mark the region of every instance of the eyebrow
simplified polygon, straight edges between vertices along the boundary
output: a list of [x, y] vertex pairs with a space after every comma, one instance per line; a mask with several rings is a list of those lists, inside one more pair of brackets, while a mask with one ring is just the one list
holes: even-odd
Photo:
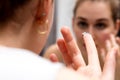
[[78, 17], [75, 19], [78, 19], [86, 21], [88, 20], [82, 17]]
[[109, 20], [105, 18], [100, 18], [102, 19], [98, 19], [97, 22], [104, 21], [109, 21]]
[[[96, 22], [107, 21], [107, 22], [110, 21], [106, 18], [102, 18], [97, 20], [96, 21]], [[78, 17], [75, 19], [79, 19], [82, 20], [87, 21], [87, 19], [82, 17]]]

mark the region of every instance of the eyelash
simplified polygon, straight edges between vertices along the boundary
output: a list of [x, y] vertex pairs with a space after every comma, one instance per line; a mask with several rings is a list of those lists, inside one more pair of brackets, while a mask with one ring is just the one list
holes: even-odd
[[96, 28], [101, 29], [103, 29], [107, 27], [108, 26], [104, 23], [98, 23], [94, 26], [96, 26]]
[[78, 27], [84, 29], [88, 27], [88, 24], [85, 22], [81, 21], [77, 23], [77, 26], [80, 26]]
[[[78, 27], [82, 29], [85, 29], [89, 27], [89, 24], [85, 23], [87, 22], [82, 21], [78, 21], [77, 24]], [[106, 28], [107, 26], [107, 24], [103, 23], [97, 23], [97, 25], [96, 23], [94, 27], [98, 29], [102, 29], [101, 30]]]

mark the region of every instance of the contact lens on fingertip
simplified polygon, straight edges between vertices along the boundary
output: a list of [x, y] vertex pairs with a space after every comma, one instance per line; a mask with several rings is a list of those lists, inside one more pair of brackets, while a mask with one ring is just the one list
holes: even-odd
[[82, 34], [83, 36], [85, 35], [89, 35], [91, 34], [87, 32], [83, 32]]

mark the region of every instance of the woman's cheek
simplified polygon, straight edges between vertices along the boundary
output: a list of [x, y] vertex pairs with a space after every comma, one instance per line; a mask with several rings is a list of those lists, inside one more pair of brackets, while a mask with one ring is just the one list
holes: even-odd
[[101, 34], [100, 38], [101, 36], [100, 40], [105, 43], [106, 40], [110, 39], [110, 34], [108, 33], [103, 33], [105, 34]]
[[80, 38], [81, 40], [82, 36], [83, 31], [81, 31], [81, 30], [76, 28], [75, 31], [76, 38]]

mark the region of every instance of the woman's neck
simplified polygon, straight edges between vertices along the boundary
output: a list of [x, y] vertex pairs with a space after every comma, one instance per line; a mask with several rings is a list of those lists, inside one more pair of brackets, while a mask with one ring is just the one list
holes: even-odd
[[22, 48], [23, 47], [25, 42], [24, 43], [25, 39], [24, 41], [25, 37], [26, 39], [27, 33], [23, 32], [25, 31], [25, 29], [23, 29], [24, 31], [22, 31], [22, 29], [20, 25], [19, 24], [11, 23], [10, 25], [9, 23], [7, 27], [6, 25], [4, 29], [0, 31], [0, 45], [11, 47], [12, 47]]

